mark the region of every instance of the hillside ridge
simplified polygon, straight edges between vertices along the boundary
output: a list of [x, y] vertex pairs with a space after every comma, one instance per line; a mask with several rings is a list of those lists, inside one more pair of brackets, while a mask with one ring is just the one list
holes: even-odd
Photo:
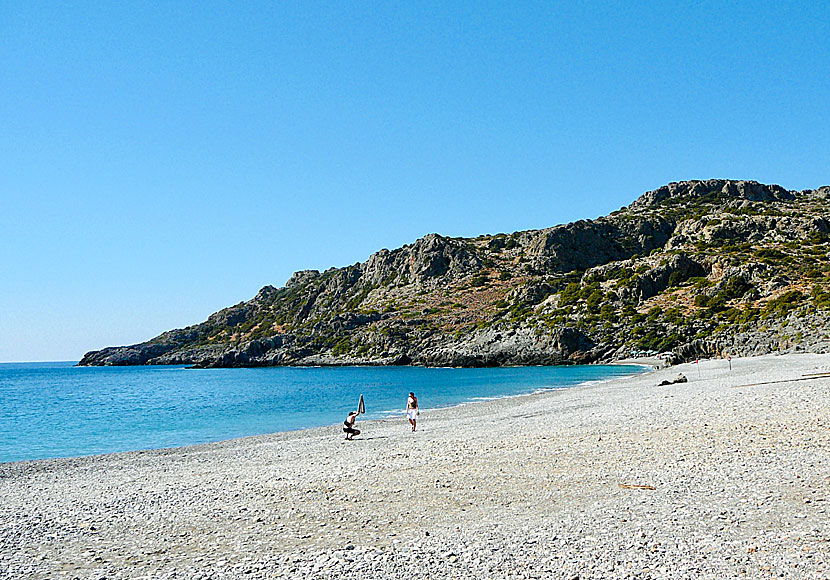
[[203, 323], [166, 332], [143, 343], [88, 352], [79, 365], [185, 364], [200, 367], [299, 365], [372, 365], [487, 366], [607, 362], [639, 351], [664, 352], [676, 362], [702, 356], [745, 355], [795, 351], [828, 352], [830, 345], [830, 220], [827, 209], [830, 186], [798, 191], [752, 181], [713, 179], [673, 182], [641, 195], [631, 204], [606, 216], [541, 229], [466, 238], [447, 237], [433, 233], [395, 250], [381, 249], [359, 264], [324, 271], [306, 270], [294, 273], [283, 287], [265, 286], [252, 299], [214, 313]]

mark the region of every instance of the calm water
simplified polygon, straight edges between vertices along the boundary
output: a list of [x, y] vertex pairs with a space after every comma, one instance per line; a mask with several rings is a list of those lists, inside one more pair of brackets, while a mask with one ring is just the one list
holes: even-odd
[[576, 385], [641, 371], [637, 367], [595, 366], [460, 369], [404, 367], [277, 368], [188, 370], [182, 367], [75, 367], [70, 363], [0, 363], [0, 462], [97, 454], [120, 451], [172, 447], [266, 433], [338, 424], [364, 394], [368, 419], [402, 415], [409, 390], [417, 394], [422, 409], [444, 407], [487, 398], [493, 398]]

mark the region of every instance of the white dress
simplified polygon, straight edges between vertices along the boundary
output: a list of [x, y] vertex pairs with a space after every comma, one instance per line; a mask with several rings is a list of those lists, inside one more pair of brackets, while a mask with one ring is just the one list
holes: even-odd
[[411, 398], [408, 399], [406, 414], [407, 419], [411, 420], [415, 420], [417, 416], [418, 412], [417, 407], [413, 408], [409, 406], [416, 402]]

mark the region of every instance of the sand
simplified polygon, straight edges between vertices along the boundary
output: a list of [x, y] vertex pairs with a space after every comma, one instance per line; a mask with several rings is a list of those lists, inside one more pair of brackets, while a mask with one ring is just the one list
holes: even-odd
[[[86, 458], [0, 464], [0, 577], [25, 578], [601, 578], [830, 578], [830, 377], [806, 377], [811, 373], [830, 373], [830, 355], [805, 354], [738, 359], [701, 361], [610, 382], [423, 413], [414, 434], [404, 418], [358, 424], [364, 434], [347, 443], [339, 426], [167, 450], [116, 454]], [[688, 376], [689, 383], [657, 387], [680, 372]]]

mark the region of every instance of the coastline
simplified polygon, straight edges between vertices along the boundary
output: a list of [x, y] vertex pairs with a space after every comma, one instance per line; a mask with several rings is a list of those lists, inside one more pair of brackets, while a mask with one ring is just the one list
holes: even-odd
[[[518, 367], [487, 369], [340, 367], [313, 368], [223, 369], [205, 371], [203, 376], [181, 372], [185, 367], [152, 366], [79, 369], [61, 365], [24, 364], [17, 375], [0, 376], [0, 398], [11, 397], [5, 424], [0, 424], [0, 463], [85, 456], [189, 446], [265, 434], [340, 425], [348, 409], [362, 392], [372, 406], [362, 420], [402, 416], [399, 393], [415, 389], [432, 410], [449, 407], [480, 398], [498, 398], [553, 388], [568, 388], [587, 382], [646, 370], [616, 365], [586, 365], [550, 367]], [[83, 406], [76, 406], [77, 394], [74, 384], [89, 394]], [[42, 390], [42, 399], [25, 394]]]
[[[4, 465], [73, 462], [131, 454], [151, 454], [158, 451], [167, 454], [181, 450], [185, 452], [198, 452], [201, 447], [218, 446], [260, 438], [273, 437], [291, 433], [296, 434], [311, 433], [321, 430], [339, 430], [342, 426], [341, 421], [324, 425], [249, 435], [245, 435], [212, 441], [179, 445], [69, 456], [52, 457], [0, 462], [0, 474]], [[468, 400], [436, 407], [420, 409], [425, 416], [455, 408], [499, 401], [506, 399], [527, 397], [559, 390], [579, 388], [614, 381], [624, 377], [608, 377], [599, 379], [590, 379], [577, 384], [551, 387], [541, 387], [529, 392], [522, 392], [486, 397], [474, 397]], [[359, 424], [371, 426], [375, 424], [381, 425], [388, 422], [398, 423], [405, 418], [403, 411], [380, 411], [383, 416], [370, 419], [360, 419]], [[603, 363], [604, 364], [618, 364], [622, 366], [639, 366], [643, 368], [642, 373], [634, 373], [625, 376], [635, 376], [655, 371], [651, 365], [631, 362]], [[447, 367], [429, 367], [427, 368], [443, 369]]]
[[[803, 354], [734, 359], [731, 373], [723, 360], [703, 361], [601, 382], [424, 411], [414, 435], [402, 417], [359, 422], [362, 436], [345, 443], [338, 426], [257, 436], [187, 447], [74, 458], [0, 464], [0, 577], [138, 578], [343, 577], [358, 569], [362, 578], [482, 576], [510, 578], [531, 575], [568, 578], [747, 577], [822, 578], [830, 574], [826, 523], [830, 464], [830, 377], [737, 388], [741, 385], [798, 378], [805, 373], [830, 371], [830, 355]], [[680, 371], [690, 379], [686, 384], [656, 387]]]

